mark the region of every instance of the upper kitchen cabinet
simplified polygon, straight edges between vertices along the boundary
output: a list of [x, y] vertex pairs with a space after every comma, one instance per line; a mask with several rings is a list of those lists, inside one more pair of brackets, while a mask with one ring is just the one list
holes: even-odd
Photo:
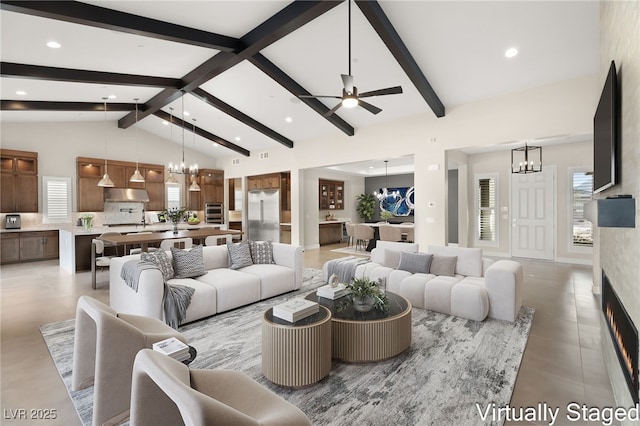
[[336, 181], [323, 179], [319, 179], [319, 210], [344, 210], [344, 181]]
[[198, 184], [200, 187], [200, 191], [188, 191], [188, 188], [191, 182], [191, 178], [188, 179], [187, 186], [188, 197], [189, 201], [188, 205], [189, 209], [194, 211], [203, 210], [206, 203], [224, 203], [224, 170], [204, 169], [200, 169], [197, 179]]
[[[149, 196], [149, 201], [146, 206], [146, 210], [163, 210], [165, 206], [164, 175], [164, 169], [163, 165], [145, 164], [141, 163], [138, 165], [141, 173], [145, 178], [145, 182], [130, 182], [129, 179], [136, 169], [136, 162], [107, 160], [107, 171], [116, 188], [128, 188], [145, 189]], [[91, 212], [104, 211], [104, 189], [97, 186], [104, 173], [104, 159], [77, 157], [78, 195], [78, 212]]]
[[38, 154], [34, 152], [0, 149], [1, 167], [1, 192], [0, 211], [3, 213], [26, 212], [38, 212]]

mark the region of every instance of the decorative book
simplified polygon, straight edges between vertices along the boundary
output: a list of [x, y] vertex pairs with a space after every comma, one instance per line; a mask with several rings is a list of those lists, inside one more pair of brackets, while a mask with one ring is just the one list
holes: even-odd
[[189, 348], [186, 344], [174, 337], [173, 337], [157, 342], [152, 345], [153, 350], [155, 350], [173, 358], [179, 361], [183, 361], [189, 359], [190, 355], [189, 352]]
[[317, 302], [313, 302], [305, 299], [293, 299], [273, 307], [273, 316], [289, 322], [295, 322], [314, 314], [320, 310]]
[[330, 285], [326, 285], [319, 288], [318, 287], [317, 294], [320, 298], [321, 297], [333, 300], [337, 299], [349, 294], [349, 290], [347, 290], [345, 283], [339, 283], [337, 286], [333, 287]]

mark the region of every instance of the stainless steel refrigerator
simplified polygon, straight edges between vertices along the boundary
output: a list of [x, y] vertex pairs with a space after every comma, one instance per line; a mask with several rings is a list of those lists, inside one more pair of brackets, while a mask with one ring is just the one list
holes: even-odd
[[248, 195], [248, 239], [256, 241], [264, 241], [271, 240], [274, 242], [279, 242], [280, 215], [279, 194], [279, 190], [251, 190]]

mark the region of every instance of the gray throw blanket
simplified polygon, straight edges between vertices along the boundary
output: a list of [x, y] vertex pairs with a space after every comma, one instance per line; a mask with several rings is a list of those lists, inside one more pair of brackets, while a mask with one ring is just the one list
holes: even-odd
[[350, 283], [355, 276], [355, 271], [357, 266], [369, 262], [369, 259], [351, 256], [341, 258], [328, 261], [327, 269], [328, 271], [327, 279], [333, 274], [335, 274], [339, 277], [339, 282], [347, 284]]
[[[196, 290], [190, 287], [181, 285], [171, 285], [166, 282], [163, 275], [164, 290], [163, 299], [163, 308], [166, 323], [176, 330], [186, 316], [186, 311]], [[155, 263], [151, 262], [135, 260], [126, 261], [121, 271], [121, 278], [137, 293], [140, 274], [143, 270], [152, 269], [160, 269]]]

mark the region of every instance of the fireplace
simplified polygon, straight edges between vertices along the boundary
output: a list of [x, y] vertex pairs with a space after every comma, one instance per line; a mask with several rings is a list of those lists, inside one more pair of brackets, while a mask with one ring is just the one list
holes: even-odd
[[603, 269], [602, 274], [602, 307], [604, 315], [623, 373], [630, 390], [633, 399], [635, 403], [639, 403], [639, 381], [638, 364], [639, 342], [638, 331], [612, 286]]

